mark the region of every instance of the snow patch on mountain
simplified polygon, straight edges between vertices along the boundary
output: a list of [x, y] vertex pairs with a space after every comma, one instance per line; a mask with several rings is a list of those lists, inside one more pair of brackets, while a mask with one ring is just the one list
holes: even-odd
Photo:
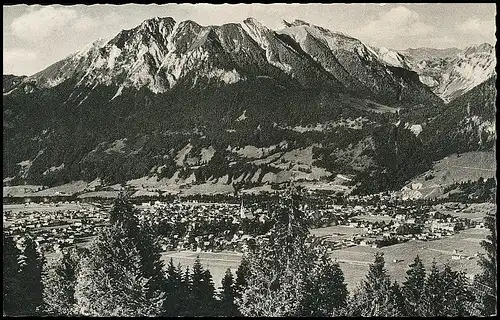
[[[261, 48], [265, 50], [266, 54], [266, 58], [269, 63], [282, 70], [289, 74], [292, 70], [292, 67], [288, 64], [280, 60], [279, 54], [277, 55], [274, 51], [272, 47], [271, 39], [274, 32], [266, 27], [256, 20], [252, 18], [249, 18], [243, 21], [242, 27], [247, 33]], [[293, 49], [289, 47], [289, 49]]]
[[32, 161], [30, 160], [26, 160], [22, 161], [18, 163], [17, 164], [22, 167], [24, 168], [28, 168], [32, 165]]
[[75, 54], [73, 58], [76, 59], [88, 56], [91, 52], [96, 50], [97, 49], [104, 47], [107, 42], [107, 40], [103, 38], [98, 38], [97, 40], [93, 42], [88, 44], [85, 46]]
[[115, 152], [120, 153], [124, 153], [124, 149], [126, 145], [125, 143], [127, 140], [127, 138], [123, 138], [123, 139], [116, 140], [112, 143], [110, 145], [104, 152], [108, 153], [109, 154]]
[[[179, 55], [174, 52], [169, 52], [166, 56], [161, 65], [159, 71], [165, 72], [167, 80], [171, 89], [177, 82], [187, 71], [191, 69], [197, 64], [201, 64], [208, 60], [208, 53], [199, 46], [197, 49], [190, 51], [185, 54]], [[217, 70], [213, 73], [206, 76], [209, 77], [221, 77], [222, 80], [230, 82], [236, 79], [235, 75], [225, 75], [221, 72], [217, 73]]]
[[414, 135], [418, 137], [418, 136], [422, 131], [423, 130], [422, 125], [418, 124], [414, 124], [412, 125], [408, 123], [405, 123], [405, 128], [410, 130]]
[[442, 85], [440, 87], [438, 91], [445, 101], [449, 101], [458, 96], [456, 93], [462, 94], [466, 92], [490, 78], [495, 72], [496, 62], [496, 58], [492, 47], [484, 51], [473, 51], [474, 47], [466, 49], [465, 52], [459, 54], [452, 67], [443, 77]]
[[202, 163], [206, 163], [210, 162], [216, 151], [213, 147], [213, 146], [210, 145], [208, 148], [202, 148], [200, 152], [201, 157], [200, 162]]
[[176, 161], [177, 166], [182, 167], [184, 164], [187, 154], [189, 154], [189, 153], [193, 147], [189, 142], [185, 147], [178, 152], [175, 158], [175, 163]]
[[269, 43], [268, 39], [265, 35], [271, 31], [268, 29], [253, 18], [248, 18], [242, 22], [242, 27], [246, 32], [259, 46], [265, 50], [267, 50]]
[[267, 156], [272, 152], [279, 146], [276, 145], [272, 145], [268, 147], [264, 147], [260, 148], [250, 145], [246, 145], [245, 147], [241, 148], [235, 148], [231, 151], [236, 153], [242, 157], [249, 158], [261, 158]]
[[80, 106], [86, 99], [87, 101], [88, 96], [87, 94], [78, 104], [77, 106]]
[[63, 76], [59, 76], [59, 77], [52, 79], [48, 79], [47, 81], [47, 85], [50, 87], [54, 87], [60, 84], [66, 80], [67, 79]]
[[459, 96], [464, 94], [485, 81], [495, 74], [496, 58], [494, 47], [486, 43], [479, 45], [471, 46], [463, 50], [453, 48], [442, 50], [424, 48], [418, 49], [409, 49], [402, 52], [409, 55], [411, 61], [410, 64], [412, 69], [419, 74], [420, 81], [432, 89], [431, 90], [446, 102], [449, 102]]

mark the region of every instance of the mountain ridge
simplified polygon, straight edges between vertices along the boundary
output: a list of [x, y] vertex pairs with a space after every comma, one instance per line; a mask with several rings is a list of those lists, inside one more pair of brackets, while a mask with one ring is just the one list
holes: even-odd
[[[304, 22], [295, 22], [294, 26], [274, 31], [252, 18], [245, 19], [242, 23], [231, 23], [218, 26], [202, 26], [191, 20], [177, 22], [171, 17], [147, 19], [135, 28], [124, 30], [106, 42], [97, 42], [33, 75], [24, 80], [41, 87], [52, 87], [72, 77], [79, 78], [78, 84], [89, 86], [101, 84], [140, 88], [145, 86], [156, 93], [169, 91], [180, 80], [194, 86], [201, 77], [211, 82], [234, 83], [255, 76], [254, 71], [263, 72], [262, 76], [287, 77], [305, 87], [328, 86], [338, 91], [360, 92], [385, 102], [411, 100], [413, 89], [423, 91], [428, 90], [411, 75], [412, 71], [397, 53], [384, 49], [374, 49], [351, 37]], [[310, 55], [309, 45], [312, 41], [326, 45], [322, 54], [329, 50], [329, 54], [339, 65], [326, 69], [321, 59]], [[297, 43], [292, 28], [308, 27], [308, 38], [305, 43]], [[426, 99], [438, 103], [428, 91]], [[380, 86], [390, 87], [392, 93], [387, 94], [388, 90], [381, 90]], [[243, 43], [228, 43], [227, 37]], [[391, 68], [402, 68], [409, 71], [400, 72]], [[386, 56], [398, 56], [392, 62]], [[199, 76], [188, 79], [194, 72]], [[368, 68], [376, 68], [377, 72], [373, 73]], [[355, 74], [346, 74], [355, 69]]]
[[482, 43], [468, 46], [463, 49], [450, 48], [441, 50], [437, 49], [410, 49], [400, 52], [408, 56], [410, 63], [410, 67], [419, 74], [420, 80], [431, 88], [433, 92], [439, 96], [447, 103], [466, 93], [478, 85], [484, 82], [495, 73], [496, 59], [494, 47], [488, 43]]
[[189, 20], [179, 22], [167, 17], [146, 20], [134, 28], [122, 31], [110, 40], [97, 41], [30, 77], [23, 78], [6, 92], [4, 78], [4, 184], [28, 183], [54, 185], [80, 180], [91, 181], [100, 179], [109, 185], [140, 179], [156, 179], [172, 185], [193, 186], [210, 183], [250, 187], [263, 184], [278, 184], [295, 179], [309, 182], [336, 183], [336, 175], [352, 177], [349, 187], [365, 192], [400, 188], [408, 179], [428, 169], [432, 159], [426, 146], [432, 133], [427, 125], [444, 110], [445, 105], [420, 79], [405, 56], [387, 49], [371, 47], [354, 38], [301, 21], [295, 21], [278, 30], [271, 30], [254, 19], [217, 26], [203, 26]]

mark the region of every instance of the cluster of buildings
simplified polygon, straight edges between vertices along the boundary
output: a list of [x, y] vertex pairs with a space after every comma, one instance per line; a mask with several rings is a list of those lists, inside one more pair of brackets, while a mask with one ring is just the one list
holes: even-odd
[[[439, 239], [466, 228], [475, 227], [477, 223], [468, 219], [458, 218], [435, 211], [431, 205], [416, 205], [410, 202], [393, 203], [392, 195], [377, 195], [376, 201], [372, 198], [357, 197], [350, 199], [350, 203], [338, 204], [326, 201], [324, 206], [304, 203], [298, 207], [305, 215], [311, 228], [338, 226], [360, 228], [358, 233], [349, 232], [353, 236], [341, 236], [333, 234], [323, 237], [323, 243], [333, 250], [356, 245], [380, 247], [410, 240], [428, 240]], [[145, 202], [137, 206], [139, 221], [146, 221], [157, 227], [161, 237], [161, 246], [164, 251], [179, 251], [184, 250], [209, 252], [214, 251], [240, 251], [258, 242], [259, 238], [266, 237], [273, 224], [271, 207], [263, 203], [249, 203], [245, 204], [184, 202], [176, 200], [169, 202]], [[57, 209], [62, 203], [50, 205], [57, 207], [49, 211], [4, 211], [4, 231], [18, 239], [28, 232], [34, 237], [36, 242], [49, 251], [87, 241], [97, 233], [97, 229], [108, 223], [109, 219], [107, 211], [91, 205], [81, 206], [79, 210]]]
[[76, 210], [70, 210], [62, 208], [56, 209], [58, 205], [63, 205], [64, 203], [51, 204], [53, 210], [42, 210], [10, 211], [8, 210], [3, 212], [4, 234], [12, 236], [16, 242], [20, 243], [28, 232], [36, 243], [41, 251], [59, 251], [62, 247], [70, 246], [87, 241], [94, 236], [99, 228], [108, 223], [109, 219], [108, 214], [92, 206], [86, 206]]
[[161, 244], [164, 251], [180, 250], [205, 251], [209, 252], [226, 250], [235, 251], [242, 251], [260, 235], [268, 231], [272, 226], [268, 210], [260, 208], [246, 208], [242, 205], [229, 204], [225, 203], [219, 204], [211, 203], [203, 204], [174, 201], [169, 203], [156, 202], [152, 203], [142, 203], [139, 220], [146, 220], [158, 225], [158, 229], [162, 237]]
[[319, 216], [319, 226], [325, 227], [323, 220], [329, 225], [336, 225], [359, 229], [359, 232], [347, 237], [340, 234], [333, 234], [323, 237], [323, 243], [332, 250], [359, 245], [370, 246], [375, 248], [413, 240], [431, 241], [452, 235], [461, 230], [469, 228], [482, 228], [485, 224], [466, 218], [462, 218], [435, 211], [431, 205], [416, 205], [409, 203], [401, 203], [394, 205], [377, 203], [362, 205], [351, 205], [333, 206], [329, 209], [323, 210], [317, 210], [312, 214]]

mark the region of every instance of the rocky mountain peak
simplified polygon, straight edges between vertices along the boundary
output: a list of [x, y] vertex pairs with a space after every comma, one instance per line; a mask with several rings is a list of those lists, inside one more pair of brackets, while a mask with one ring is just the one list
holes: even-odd
[[286, 27], [306, 26], [311, 26], [311, 24], [305, 21], [299, 19], [295, 19], [292, 23], [285, 21], [287, 20], [282, 20], [282, 24]]
[[480, 52], [484, 52], [488, 53], [493, 51], [495, 49], [494, 48], [491, 44], [487, 43], [481, 43], [483, 44], [478, 44], [467, 47], [464, 51], [463, 54], [466, 55], [472, 54]]
[[[258, 76], [263, 76], [287, 81], [305, 87], [328, 87], [337, 91], [352, 90], [366, 94], [376, 94], [373, 98], [404, 102], [404, 87], [414, 87], [426, 91], [425, 87], [418, 82], [409, 86], [414, 80], [409, 73], [393, 73], [390, 68], [409, 68], [403, 56], [384, 48], [371, 48], [357, 39], [297, 19], [292, 22], [283, 21], [287, 27], [278, 31], [272, 30], [253, 18], [248, 18], [239, 24], [233, 23], [220, 26], [202, 26], [191, 20], [177, 22], [171, 17], [156, 17], [144, 21], [135, 28], [121, 31], [109, 41], [98, 40], [71, 56], [51, 66], [25, 81], [32, 80], [41, 88], [53, 87], [71, 78], [78, 86], [93, 87], [101, 85], [118, 87], [116, 95], [120, 94], [123, 88], [146, 88], [156, 93], [165, 93], [181, 83], [190, 87], [198, 86], [231, 84]], [[426, 92], [426, 99], [434, 99]]]

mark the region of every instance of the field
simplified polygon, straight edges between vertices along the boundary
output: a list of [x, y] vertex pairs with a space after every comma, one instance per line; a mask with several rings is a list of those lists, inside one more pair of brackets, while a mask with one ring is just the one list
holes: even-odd
[[[365, 246], [358, 246], [332, 251], [331, 258], [337, 260], [344, 274], [348, 288], [351, 292], [360, 281], [364, 279], [370, 265], [373, 261], [375, 252], [383, 252], [388, 272], [392, 278], [400, 282], [404, 281], [408, 265], [412, 263], [417, 253], [428, 271], [434, 258], [439, 266], [448, 263], [455, 270], [461, 270], [472, 275], [481, 272], [477, 263], [478, 259], [474, 254], [483, 252], [479, 242], [489, 233], [486, 229], [468, 229], [450, 237], [441, 240], [429, 241], [414, 240], [407, 242], [377, 249]], [[180, 263], [183, 267], [192, 266], [198, 254], [202, 265], [210, 270], [216, 287], [220, 286], [221, 281], [227, 268], [231, 268], [234, 276], [241, 259], [241, 254], [230, 252], [224, 252], [218, 253], [181, 251], [183, 252], [166, 252], [161, 257], [167, 264], [171, 257], [176, 265]], [[311, 233], [321, 236], [339, 232], [351, 235], [360, 232], [361, 228], [335, 227], [330, 227], [311, 230]], [[451, 260], [455, 249], [462, 250], [460, 254], [473, 258], [469, 259]], [[400, 262], [393, 262], [396, 258]]]
[[311, 228], [310, 233], [318, 237], [335, 235], [333, 236], [338, 239], [343, 239], [350, 238], [355, 235], [358, 234], [363, 234], [367, 232], [362, 229], [364, 228], [356, 228], [345, 226], [330, 226], [328, 227], [312, 229]]
[[3, 211], [22, 212], [22, 211], [27, 212], [32, 212], [36, 211], [43, 212], [50, 212], [72, 210], [76, 210], [74, 211], [80, 210], [83, 208], [88, 208], [91, 204], [81, 204], [73, 203], [54, 205], [56, 204], [40, 204], [33, 203], [29, 204], [3, 204]]
[[459, 212], [455, 212], [454, 210], [443, 208], [443, 206], [436, 206], [437, 210], [443, 213], [462, 218], [466, 218], [477, 221], [482, 221], [488, 212], [495, 213], [496, 211], [496, 205], [492, 203], [471, 203], [473, 204], [468, 204], [466, 208]]
[[[404, 281], [408, 265], [412, 263], [417, 253], [422, 260], [426, 269], [429, 270], [434, 258], [439, 266], [449, 262], [453, 270], [462, 270], [469, 274], [475, 274], [479, 273], [478, 259], [475, 254], [483, 251], [479, 242], [487, 236], [488, 231], [484, 229], [469, 229], [445, 239], [425, 242], [417, 240], [378, 249], [365, 246], [357, 246], [333, 251], [331, 255], [332, 259], [337, 260], [344, 275], [349, 291], [353, 290], [359, 282], [365, 279], [369, 266], [373, 261], [375, 252], [383, 252], [388, 272], [393, 280]], [[203, 267], [209, 269], [216, 288], [220, 287], [225, 271], [230, 268], [235, 278], [242, 254], [233, 252], [211, 252], [171, 251], [163, 253], [161, 258], [167, 266], [171, 257], [176, 266], [180, 263], [183, 268], [189, 266], [191, 270], [197, 256], [199, 256]], [[460, 253], [473, 259], [451, 260], [455, 249], [464, 250]], [[47, 258], [51, 259], [56, 254], [52, 254]], [[404, 261], [392, 262], [396, 259]]]
[[387, 223], [394, 219], [393, 218], [389, 216], [373, 215], [359, 215], [354, 218], [357, 220], [362, 220], [372, 222], [378, 222], [383, 221]]
[[[483, 251], [479, 243], [487, 236], [489, 230], [476, 228], [464, 230], [457, 234], [440, 240], [428, 241], [415, 240], [378, 249], [366, 246], [356, 246], [332, 251], [330, 256], [338, 261], [345, 277], [349, 290], [353, 290], [358, 283], [363, 280], [368, 270], [369, 264], [373, 262], [375, 253], [379, 251], [384, 253], [387, 269], [392, 278], [400, 282], [404, 280], [408, 265], [412, 263], [418, 253], [428, 271], [434, 258], [439, 265], [449, 263], [454, 270], [462, 270], [471, 275], [476, 274], [480, 271], [477, 254]], [[227, 268], [230, 268], [234, 276], [241, 260], [241, 254], [233, 252], [211, 252], [171, 251], [162, 253], [162, 260], [167, 264], [171, 257], [175, 264], [179, 263], [184, 267], [191, 267], [199, 254], [202, 265], [210, 270], [216, 288], [220, 286], [222, 279]], [[57, 206], [53, 204], [14, 204], [4, 205], [4, 211], [10, 210], [14, 212], [29, 211], [52, 212], [58, 210], [78, 210], [93, 204], [74, 204], [70, 203]], [[443, 206], [436, 209], [444, 213], [449, 213], [456, 216], [479, 220], [483, 218], [487, 212], [495, 212], [496, 208], [494, 204], [484, 203], [482, 204], [471, 204], [461, 212], [456, 212]], [[330, 227], [311, 229], [311, 234], [321, 237], [330, 236], [334, 239], [346, 239], [366, 232], [361, 228], [355, 228], [344, 226], [330, 226]], [[385, 220], [391, 218], [363, 215], [357, 217], [366, 220]], [[464, 257], [458, 261], [451, 258], [457, 248]], [[185, 205], [205, 205], [202, 203], [194, 203], [186, 202]], [[86, 246], [89, 242], [78, 244]], [[49, 260], [54, 255], [48, 255]]]
[[[435, 162], [432, 169], [412, 180], [409, 186], [413, 184], [422, 184], [417, 190], [421, 193], [424, 198], [441, 196], [443, 193], [442, 187], [450, 185], [454, 183], [471, 180], [476, 181], [481, 177], [486, 178], [495, 177], [496, 169], [496, 165], [495, 152], [481, 151], [476, 152], [470, 152], [464, 153], [458, 156], [455, 154]], [[433, 176], [431, 179], [425, 180], [425, 176], [429, 177]]]
[[84, 191], [87, 187], [88, 187], [89, 183], [79, 180], [81, 181], [76, 181], [62, 185], [50, 188], [33, 193], [32, 196], [54, 196], [63, 194], [66, 195], [72, 195], [76, 193]]
[[4, 186], [3, 189], [3, 197], [21, 197], [27, 195], [31, 195], [35, 192], [42, 189], [44, 187], [40, 185], [19, 185], [17, 186]]
[[[462, 270], [469, 274], [476, 274], [480, 272], [480, 268], [477, 264], [478, 258], [473, 255], [483, 251], [480, 245], [480, 241], [485, 238], [488, 233], [487, 229], [469, 229], [444, 239], [432, 241], [426, 241], [414, 240], [407, 242], [377, 249], [365, 246], [357, 246], [333, 251], [331, 257], [337, 259], [344, 274], [349, 291], [353, 289], [359, 281], [363, 280], [368, 270], [368, 265], [373, 262], [375, 253], [379, 251], [383, 252], [388, 272], [393, 278], [399, 281], [403, 281], [405, 277], [408, 265], [412, 263], [417, 253], [428, 270], [431, 265], [434, 258], [439, 266], [447, 262], [455, 270]], [[462, 250], [461, 254], [466, 256], [473, 257], [472, 259], [451, 260], [455, 249]], [[399, 262], [393, 262], [394, 259], [403, 260]]]
[[96, 191], [92, 192], [89, 192], [79, 195], [78, 198], [83, 199], [90, 197], [110, 198], [117, 198], [120, 192], [118, 191]]

